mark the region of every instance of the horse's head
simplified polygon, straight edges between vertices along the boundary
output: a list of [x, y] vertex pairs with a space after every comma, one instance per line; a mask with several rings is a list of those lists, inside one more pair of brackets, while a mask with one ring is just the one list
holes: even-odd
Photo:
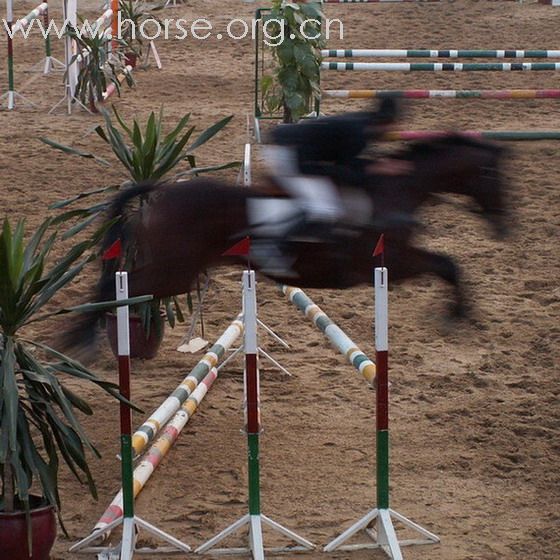
[[502, 239], [508, 235], [512, 224], [511, 217], [507, 204], [507, 185], [506, 180], [500, 168], [503, 160], [509, 151], [504, 147], [495, 143], [477, 139], [461, 134], [454, 134], [436, 141], [441, 145], [451, 149], [448, 162], [452, 162], [455, 171], [454, 184], [443, 185], [448, 192], [456, 192], [469, 197], [476, 203], [472, 210], [481, 216], [487, 221], [496, 237]]

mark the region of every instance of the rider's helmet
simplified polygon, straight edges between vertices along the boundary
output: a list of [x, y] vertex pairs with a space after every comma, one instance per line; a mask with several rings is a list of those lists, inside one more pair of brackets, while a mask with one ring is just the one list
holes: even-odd
[[400, 115], [400, 107], [396, 100], [392, 98], [383, 98], [376, 108], [368, 113], [368, 121], [366, 129], [366, 134], [370, 141], [375, 141], [382, 137], [399, 119]]
[[399, 119], [400, 113], [400, 107], [395, 98], [383, 98], [376, 109], [372, 113], [372, 117], [371, 121], [373, 125], [380, 125], [380, 126], [393, 124]]

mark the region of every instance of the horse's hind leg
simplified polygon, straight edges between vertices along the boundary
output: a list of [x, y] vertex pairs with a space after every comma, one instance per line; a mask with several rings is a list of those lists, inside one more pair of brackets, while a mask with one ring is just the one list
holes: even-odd
[[429, 273], [434, 274], [452, 286], [454, 293], [454, 301], [450, 309], [451, 315], [456, 318], [460, 318], [465, 317], [468, 313], [469, 305], [461, 279], [460, 269], [450, 257], [444, 254], [437, 253], [414, 247], [408, 246], [399, 251], [393, 252], [394, 264], [390, 264], [392, 272], [391, 276], [396, 280], [409, 278]]

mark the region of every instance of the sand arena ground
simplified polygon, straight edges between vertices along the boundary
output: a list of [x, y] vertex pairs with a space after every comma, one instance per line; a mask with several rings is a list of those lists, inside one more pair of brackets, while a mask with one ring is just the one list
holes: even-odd
[[[507, 243], [494, 241], [479, 219], [451, 206], [429, 207], [421, 216], [426, 225], [420, 243], [455, 256], [463, 267], [466, 284], [476, 301], [477, 316], [473, 324], [447, 334], [439, 329], [448, 294], [439, 282], [428, 276], [390, 290], [392, 507], [441, 536], [441, 545], [406, 549], [405, 558], [439, 560], [558, 559], [560, 509], [558, 464], [559, 446], [559, 398], [560, 226], [560, 143], [512, 143], [506, 169], [517, 226], [514, 237]], [[301, 316], [280, 297], [272, 283], [263, 279], [259, 285], [260, 316], [293, 346], [288, 352], [267, 339], [265, 344], [294, 375], [290, 378], [262, 363], [262, 500], [264, 512], [319, 544], [325, 544], [374, 505], [374, 394]], [[246, 449], [243, 435], [241, 364], [237, 363], [222, 373], [203, 405], [137, 501], [139, 515], [190, 544], [197, 546], [246, 512]], [[126, 178], [116, 165], [108, 169], [50, 150], [37, 140], [42, 135], [108, 156], [106, 148], [90, 131], [101, 118], [76, 112], [71, 116], [46, 113], [62, 96], [61, 75], [44, 78], [23, 73], [40, 56], [38, 35], [16, 44], [16, 87], [40, 107], [0, 113], [0, 206], [3, 215], [26, 218], [29, 226], [37, 225], [54, 201]], [[137, 71], [137, 87], [114, 101], [125, 118], [142, 118], [163, 105], [169, 126], [188, 111], [200, 129], [231, 113], [235, 117], [228, 128], [200, 152], [200, 161], [206, 164], [241, 158], [246, 135], [245, 116], [252, 111], [253, 43], [249, 41], [157, 41], [164, 68]], [[329, 6], [326, 13], [343, 19], [346, 39], [332, 42], [331, 47], [376, 48], [559, 48], [560, 9], [523, 2], [458, 1], [436, 4]], [[71, 539], [59, 535], [53, 559], [69, 559], [68, 546], [89, 532], [119, 487], [117, 403], [85, 386], [82, 393], [95, 403], [95, 416], [83, 420], [103, 458], [91, 461], [100, 496], [98, 503], [63, 470], [61, 484], [64, 517]], [[406, 128], [560, 129], [558, 101], [488, 101], [434, 100], [406, 105]], [[347, 73], [326, 77], [327, 87], [475, 89], [559, 87], [557, 73], [498, 73], [452, 75]], [[133, 400], [149, 413], [171, 392], [199, 358], [175, 352], [186, 327], [168, 332], [157, 359], [133, 364]], [[311, 297], [371, 355], [372, 290], [366, 287], [344, 291], [311, 291]], [[207, 338], [214, 341], [239, 311], [239, 268], [221, 268], [214, 273], [206, 315]], [[250, 17], [255, 7], [233, 0], [214, 2], [192, 1], [164, 12], [166, 17], [207, 17], [222, 22], [234, 16]], [[97, 269], [93, 267], [59, 301], [84, 302]], [[105, 341], [95, 367], [102, 376], [115, 380], [115, 362]], [[382, 552], [310, 553], [305, 557], [361, 560], [384, 557]], [[329, 113], [364, 106], [330, 101], [324, 105]], [[80, 6], [80, 12], [92, 18], [100, 9], [92, 2]], [[47, 341], [60, 326], [55, 322], [39, 333]], [[20, 17], [34, 6], [26, 1], [15, 6]], [[5, 92], [6, 60], [1, 57], [0, 74]], [[52, 14], [60, 17], [60, 5], [53, 1]], [[61, 45], [56, 43], [55, 54], [62, 58]], [[236, 173], [223, 174], [233, 182]], [[144, 418], [135, 414], [135, 426]]]

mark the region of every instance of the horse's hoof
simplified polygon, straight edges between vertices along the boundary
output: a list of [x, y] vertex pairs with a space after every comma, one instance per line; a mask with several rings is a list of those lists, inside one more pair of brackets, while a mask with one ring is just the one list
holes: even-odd
[[469, 314], [469, 310], [465, 305], [461, 304], [455, 304], [450, 307], [449, 313], [449, 317], [451, 320], [458, 321], [468, 318]]

